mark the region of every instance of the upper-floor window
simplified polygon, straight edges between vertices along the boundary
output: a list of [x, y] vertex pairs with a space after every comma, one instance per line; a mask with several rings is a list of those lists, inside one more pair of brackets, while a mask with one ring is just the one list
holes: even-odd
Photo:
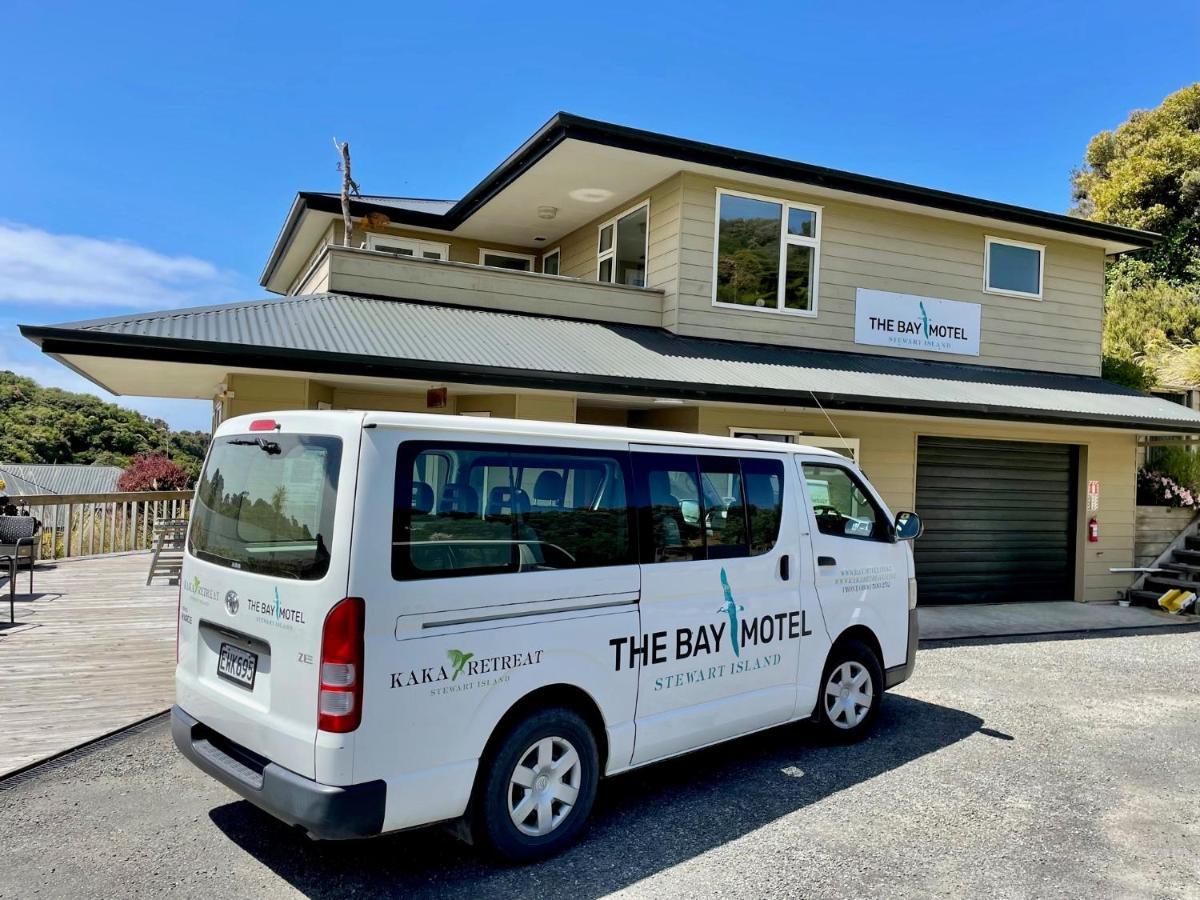
[[810, 316], [816, 315], [821, 211], [819, 207], [726, 190], [717, 189], [716, 245], [714, 255], [714, 304], [754, 308]]
[[648, 221], [649, 203], [645, 202], [598, 226], [597, 281], [644, 288], [646, 281], [646, 269], [648, 250]]
[[535, 257], [532, 255], [513, 252], [487, 249], [481, 249], [479, 253], [479, 263], [485, 266], [510, 269], [511, 270], [533, 272]]
[[554, 249], [546, 252], [542, 256], [542, 273], [552, 275], [560, 275], [561, 252], [559, 247]]
[[405, 238], [391, 235], [375, 233], [367, 233], [366, 238], [366, 247], [370, 250], [374, 250], [418, 258], [449, 260], [449, 243]]
[[1038, 299], [1042, 298], [1045, 247], [1041, 245], [985, 236], [985, 292]]

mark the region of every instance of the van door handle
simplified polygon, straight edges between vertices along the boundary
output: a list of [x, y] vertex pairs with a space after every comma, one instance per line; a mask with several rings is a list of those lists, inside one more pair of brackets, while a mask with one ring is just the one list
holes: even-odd
[[819, 556], [817, 562], [818, 566], [823, 567], [832, 566], [836, 566], [837, 562], [835, 558], [828, 556]]
[[786, 581], [790, 580], [790, 559], [789, 555], [785, 554], [781, 556], [779, 570], [781, 580]]

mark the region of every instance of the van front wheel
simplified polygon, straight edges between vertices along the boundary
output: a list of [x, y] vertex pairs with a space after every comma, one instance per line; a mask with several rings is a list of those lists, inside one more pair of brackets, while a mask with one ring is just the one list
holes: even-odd
[[578, 837], [590, 813], [597, 789], [599, 761], [595, 738], [584, 720], [568, 708], [545, 709], [515, 723], [500, 741], [478, 786], [476, 800], [476, 832], [497, 854], [512, 861], [523, 862], [547, 857], [560, 851]]
[[875, 726], [882, 700], [883, 686], [882, 669], [874, 653], [860, 641], [848, 640], [832, 649], [824, 670], [818, 702], [817, 719], [821, 730], [826, 739], [839, 743], [848, 743], [860, 740], [868, 735]]

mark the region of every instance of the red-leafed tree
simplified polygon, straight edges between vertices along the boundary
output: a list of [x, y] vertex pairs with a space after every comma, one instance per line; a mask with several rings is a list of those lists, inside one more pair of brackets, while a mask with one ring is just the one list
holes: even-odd
[[183, 468], [162, 454], [154, 453], [143, 453], [135, 456], [118, 480], [118, 490], [125, 492], [146, 491], [182, 490], [188, 486], [188, 474]]

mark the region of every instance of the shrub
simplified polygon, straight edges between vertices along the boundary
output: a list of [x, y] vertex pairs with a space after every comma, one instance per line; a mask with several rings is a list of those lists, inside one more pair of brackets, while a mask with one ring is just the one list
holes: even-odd
[[1137, 474], [1137, 505], [1196, 508], [1200, 496], [1191, 488], [1183, 486], [1168, 476], [1142, 468]]
[[118, 491], [153, 491], [180, 490], [187, 487], [189, 479], [185, 470], [162, 454], [145, 453], [136, 455], [118, 480]]

